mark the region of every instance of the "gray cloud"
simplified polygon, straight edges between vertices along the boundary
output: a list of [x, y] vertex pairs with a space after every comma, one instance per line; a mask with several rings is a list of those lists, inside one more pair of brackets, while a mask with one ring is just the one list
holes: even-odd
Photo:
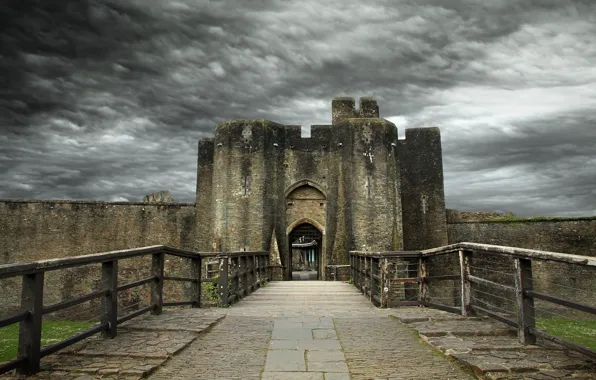
[[217, 123], [230, 118], [264, 118], [284, 123], [305, 125], [329, 123], [331, 97], [373, 95], [379, 100], [382, 116], [395, 122], [399, 128], [431, 124], [442, 128], [447, 207], [469, 210], [511, 210], [521, 215], [590, 215], [596, 213], [594, 132], [596, 99], [596, 44], [596, 5], [591, 1], [518, 1], [426, 0], [378, 1], [373, 4], [345, 1], [286, 1], [210, 2], [150, 0], [25, 1], [7, 0], [0, 5], [0, 171], [0, 198], [139, 200], [148, 192], [169, 188], [177, 201], [194, 201], [197, 139], [211, 135]]

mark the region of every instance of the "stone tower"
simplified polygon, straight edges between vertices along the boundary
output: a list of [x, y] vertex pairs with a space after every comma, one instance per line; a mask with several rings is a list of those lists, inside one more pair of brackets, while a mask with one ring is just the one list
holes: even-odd
[[198, 243], [200, 251], [242, 251], [269, 250], [275, 242], [284, 270], [283, 279], [291, 278], [292, 244], [298, 230], [318, 241], [317, 247], [319, 278], [324, 278], [326, 266], [332, 264], [348, 264], [348, 250], [386, 251], [423, 249], [447, 244], [440, 132], [438, 128], [422, 128], [406, 129], [406, 140], [398, 140], [396, 125], [380, 117], [377, 102], [372, 98], [361, 98], [357, 111], [354, 98], [335, 98], [332, 102], [332, 125], [312, 125], [310, 138], [301, 138], [301, 126], [279, 124], [265, 120], [235, 120], [224, 122], [217, 126], [214, 137], [201, 139], [199, 143], [197, 186], [197, 221]]

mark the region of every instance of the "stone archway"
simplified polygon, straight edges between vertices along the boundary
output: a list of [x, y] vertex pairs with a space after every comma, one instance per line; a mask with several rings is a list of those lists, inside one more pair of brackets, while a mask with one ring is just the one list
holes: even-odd
[[[322, 187], [313, 181], [307, 180], [301, 180], [286, 189], [286, 222], [287, 220], [286, 235], [288, 238], [289, 250], [285, 260], [286, 264], [286, 271], [285, 278], [289, 279], [292, 278], [292, 243], [295, 243], [291, 236], [292, 232], [300, 228], [304, 225], [312, 227], [311, 235], [315, 236], [315, 229], [320, 235], [316, 248], [312, 248], [311, 254], [316, 255], [316, 261], [317, 279], [324, 279], [325, 266], [327, 262], [326, 251], [326, 236], [325, 231], [327, 208], [327, 198]], [[294, 247], [298, 252], [302, 248], [306, 251], [308, 247]]]
[[323, 239], [323, 234], [319, 229], [310, 223], [305, 222], [297, 225], [290, 231], [288, 236], [290, 257], [288, 262], [291, 267], [292, 280], [317, 280], [321, 279], [321, 275]]

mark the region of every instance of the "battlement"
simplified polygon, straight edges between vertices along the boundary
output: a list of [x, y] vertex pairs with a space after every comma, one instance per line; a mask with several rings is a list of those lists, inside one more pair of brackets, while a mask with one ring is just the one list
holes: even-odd
[[379, 118], [379, 108], [376, 99], [372, 97], [361, 97], [359, 100], [359, 107], [358, 112], [355, 107], [355, 98], [351, 97], [337, 97], [332, 100], [332, 123], [334, 124], [348, 118]]

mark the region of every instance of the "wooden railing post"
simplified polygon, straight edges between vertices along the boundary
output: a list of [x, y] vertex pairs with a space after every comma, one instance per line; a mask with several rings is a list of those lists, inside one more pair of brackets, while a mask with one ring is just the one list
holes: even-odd
[[252, 274], [253, 278], [253, 291], [258, 290], [259, 278], [260, 269], [259, 264], [259, 255], [255, 255], [252, 259], [253, 265], [253, 270]]
[[164, 252], [152, 254], [152, 263], [151, 272], [156, 278], [151, 284], [151, 314], [158, 315], [162, 313], [163, 305], [163, 296], [164, 270], [165, 256]]
[[360, 256], [358, 258], [359, 278], [359, 289], [363, 295], [365, 292], [365, 287], [366, 275], [365, 270], [366, 272], [366, 266], [364, 257]]
[[201, 255], [196, 257], [191, 259], [191, 277], [195, 280], [191, 285], [191, 301], [193, 302], [192, 307], [195, 308], [201, 308], [201, 295], [202, 263], [202, 259]]
[[536, 336], [530, 333], [529, 329], [530, 327], [534, 328], [535, 324], [534, 301], [533, 297], [525, 294], [526, 291], [532, 291], [533, 289], [532, 270], [531, 259], [525, 259], [515, 258], [514, 263], [516, 271], [515, 276], [515, 284], [517, 300], [518, 335], [519, 342], [524, 345], [536, 343]]
[[349, 275], [349, 279], [353, 282], [351, 283], [355, 284], [354, 272], [353, 267], [353, 256], [348, 252], [349, 262], [350, 266]]
[[428, 279], [427, 281], [428, 273], [428, 260], [426, 257], [420, 256], [418, 260], [418, 273], [417, 277], [420, 277], [418, 300], [423, 305], [428, 302]]
[[102, 263], [102, 289], [106, 290], [106, 294], [101, 299], [102, 307], [101, 323], [109, 323], [108, 329], [103, 332], [103, 336], [107, 338], [113, 338], [117, 335], [118, 301], [117, 291], [118, 285], [118, 260], [113, 260]]
[[374, 258], [370, 257], [369, 268], [369, 276], [370, 276], [369, 280], [370, 294], [370, 298], [369, 296], [371, 303], [373, 300], [373, 294], [374, 284], [373, 269], [372, 271], [373, 265], [373, 259]]
[[460, 277], [461, 314], [464, 316], [468, 316], [470, 312], [470, 291], [471, 291], [469, 278], [470, 272], [470, 260], [471, 252], [460, 248], [459, 251]]
[[249, 256], [243, 256], [245, 257], [241, 257], [239, 264], [239, 270], [243, 269], [244, 273], [243, 278], [243, 297], [247, 296], [249, 293], [250, 288], [249, 287]]
[[270, 259], [269, 255], [267, 255], [265, 261], [266, 268], [267, 281], [271, 281], [272, 275], [272, 268], [270, 264]]
[[362, 260], [364, 261], [362, 262], [363, 268], [363, 276], [362, 292], [366, 297], [366, 289], [368, 285], [368, 273], [367, 268], [368, 262], [366, 256], [363, 256]]
[[229, 256], [221, 256], [219, 260], [219, 298], [220, 306], [228, 306], [228, 286], [229, 264]]
[[389, 264], [387, 258], [383, 258], [385, 259], [380, 260], [380, 269], [379, 267], [380, 273], [380, 307], [386, 308], [388, 303], [389, 280], [388, 271]]
[[26, 358], [22, 365], [17, 371], [22, 374], [32, 374], [40, 371], [40, 361], [41, 357], [40, 353], [41, 345], [42, 321], [43, 298], [44, 276], [44, 272], [35, 272], [37, 273], [23, 275], [22, 284], [21, 309], [29, 311], [29, 317], [20, 322], [18, 356]]

